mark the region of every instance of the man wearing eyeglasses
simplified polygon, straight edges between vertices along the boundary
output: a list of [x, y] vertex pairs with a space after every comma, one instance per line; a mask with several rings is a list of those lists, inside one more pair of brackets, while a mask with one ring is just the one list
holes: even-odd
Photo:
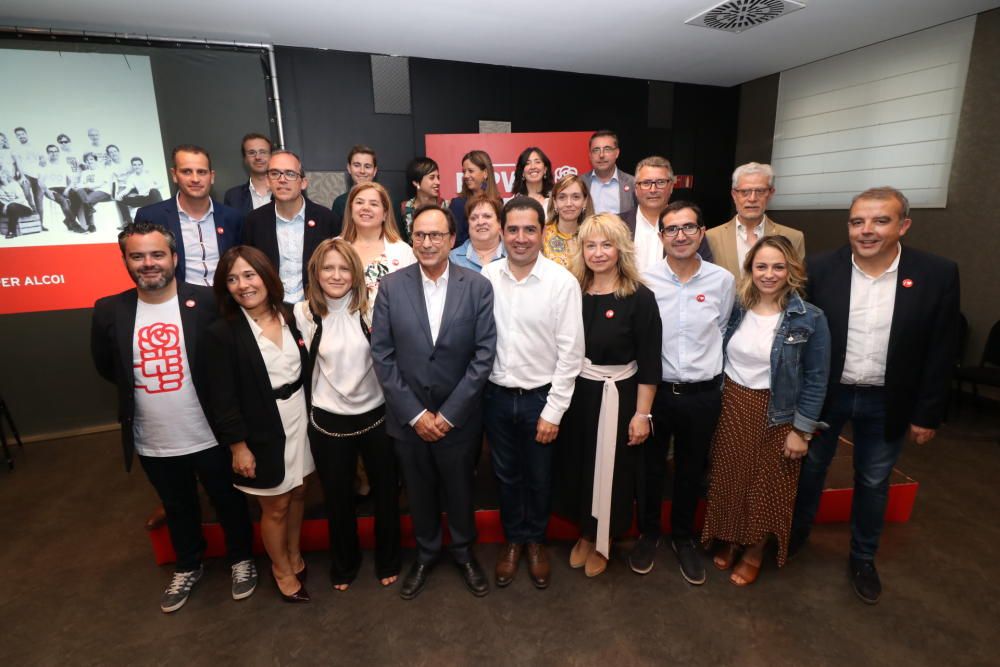
[[321, 241], [338, 234], [331, 211], [309, 200], [302, 192], [309, 186], [299, 157], [289, 150], [272, 151], [266, 174], [274, 201], [254, 211], [247, 217], [243, 242], [264, 252], [278, 270], [285, 292], [284, 301], [292, 305], [303, 300], [308, 278], [307, 263]]
[[669, 205], [659, 214], [658, 223], [665, 256], [642, 274], [643, 280], [655, 295], [663, 324], [662, 351], [662, 381], [657, 391], [652, 410], [653, 434], [644, 446], [644, 495], [637, 501], [640, 536], [628, 558], [631, 569], [638, 574], [646, 574], [652, 570], [661, 533], [661, 519], [667, 448], [672, 435], [674, 443], [674, 480], [671, 513], [671, 546], [678, 559], [682, 576], [690, 584], [699, 585], [705, 582], [705, 572], [694, 529], [694, 519], [708, 460], [709, 448], [721, 408], [721, 375], [723, 367], [723, 336], [734, 301], [734, 278], [726, 270], [699, 257], [697, 250], [706, 233], [699, 206], [680, 200]]
[[[671, 163], [664, 157], [654, 155], [643, 159], [636, 165], [635, 194], [639, 206], [621, 214], [621, 218], [629, 228], [635, 247], [636, 264], [640, 273], [660, 261], [665, 256], [657, 224], [661, 212], [668, 206], [675, 179]], [[697, 250], [702, 259], [711, 262], [713, 258], [707, 242], [703, 239]]]
[[801, 231], [775, 223], [766, 216], [767, 203], [774, 193], [773, 181], [774, 175], [770, 165], [751, 162], [736, 168], [732, 176], [732, 196], [737, 213], [730, 221], [707, 231], [707, 238], [715, 262], [729, 271], [738, 281], [741, 277], [743, 263], [747, 253], [759, 239], [765, 236], [782, 235], [789, 239], [801, 259], [805, 258], [804, 236]]
[[208, 150], [196, 145], [183, 144], [173, 148], [171, 176], [178, 189], [176, 197], [140, 208], [134, 216], [136, 222], [149, 222], [166, 227], [176, 237], [178, 259], [176, 274], [178, 279], [188, 283], [211, 286], [219, 258], [227, 249], [240, 243], [243, 232], [243, 219], [239, 212], [212, 199], [211, 190], [215, 175]]
[[408, 492], [417, 550], [416, 559], [401, 586], [400, 597], [409, 600], [420, 594], [442, 550], [441, 502], [443, 496], [451, 540], [448, 548], [471, 593], [480, 598], [489, 592], [488, 580], [473, 552], [476, 536], [473, 495], [476, 454], [481, 444], [483, 391], [493, 366], [497, 340], [491, 284], [477, 273], [448, 261], [455, 238], [455, 221], [449, 209], [433, 204], [416, 209], [412, 223], [413, 252], [419, 262], [383, 277], [374, 308], [371, 345], [374, 368], [386, 396], [386, 430], [394, 442]]
[[263, 134], [255, 133], [248, 133], [243, 138], [241, 145], [241, 151], [244, 163], [249, 173], [249, 182], [235, 186], [227, 190], [224, 196], [224, 203], [237, 210], [245, 216], [271, 201], [271, 193], [267, 177], [268, 164], [273, 146], [271, 140]]
[[634, 208], [635, 202], [633, 193], [635, 188], [635, 179], [629, 174], [619, 170], [616, 163], [619, 156], [619, 146], [617, 134], [609, 130], [599, 130], [592, 135], [589, 141], [589, 157], [593, 170], [584, 176], [592, 198], [595, 213], [608, 212], [620, 215]]

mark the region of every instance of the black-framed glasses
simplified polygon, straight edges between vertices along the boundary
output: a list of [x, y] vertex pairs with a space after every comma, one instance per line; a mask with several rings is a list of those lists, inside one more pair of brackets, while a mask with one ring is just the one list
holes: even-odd
[[270, 169], [266, 171], [268, 178], [278, 181], [282, 177], [289, 181], [295, 181], [304, 176], [302, 173], [292, 170], [284, 170]]
[[635, 182], [637, 187], [643, 190], [650, 190], [654, 188], [659, 189], [664, 189], [674, 182], [672, 179], [656, 179], [654, 180], [644, 180]]
[[429, 232], [417, 231], [412, 233], [412, 237], [417, 244], [422, 244], [425, 239], [429, 239], [433, 245], [440, 245], [443, 241], [451, 235], [445, 232], [435, 231]]
[[692, 236], [696, 234], [700, 228], [696, 223], [686, 223], [682, 225], [671, 225], [666, 227], [661, 230], [661, 234], [668, 237], [676, 237], [680, 231], [686, 236]]
[[618, 146], [605, 146], [601, 147], [592, 147], [589, 152], [594, 155], [605, 154], [609, 154], [614, 152], [618, 150]]

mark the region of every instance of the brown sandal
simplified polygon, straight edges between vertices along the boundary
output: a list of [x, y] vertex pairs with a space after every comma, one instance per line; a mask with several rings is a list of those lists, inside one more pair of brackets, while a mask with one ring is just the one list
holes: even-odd
[[717, 551], [713, 559], [713, 563], [716, 568], [722, 571], [726, 571], [732, 568], [740, 555], [741, 547], [735, 543], [727, 543]]
[[[729, 582], [739, 587], [747, 586], [755, 582], [758, 577], [761, 568], [761, 564], [752, 564], [745, 559], [741, 559], [734, 569]], [[743, 582], [738, 582], [733, 578], [738, 576], [742, 578]]]

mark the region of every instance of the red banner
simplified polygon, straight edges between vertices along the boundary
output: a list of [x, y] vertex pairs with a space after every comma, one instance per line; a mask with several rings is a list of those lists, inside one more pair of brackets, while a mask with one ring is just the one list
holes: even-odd
[[0, 250], [0, 314], [5, 314], [91, 307], [98, 298], [125, 290], [133, 285], [123, 265], [120, 249], [116, 243], [11, 248]]
[[536, 146], [542, 149], [551, 162], [555, 181], [568, 173], [583, 174], [591, 170], [588, 154], [588, 143], [591, 132], [579, 132], [513, 133], [501, 134], [425, 134], [426, 154], [437, 162], [441, 170], [441, 197], [449, 199], [458, 195], [462, 186], [462, 156], [473, 150], [483, 150], [489, 154], [493, 163], [498, 189], [503, 197], [511, 196], [517, 157], [527, 147]]

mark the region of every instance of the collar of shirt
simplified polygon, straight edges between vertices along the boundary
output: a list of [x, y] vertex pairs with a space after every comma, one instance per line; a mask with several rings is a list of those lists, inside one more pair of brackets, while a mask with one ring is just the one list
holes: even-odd
[[[467, 249], [466, 247], [465, 257], [471, 262], [478, 266], [481, 266], [481, 262], [479, 256], [470, 239], [465, 242]], [[494, 254], [494, 260], [506, 257], [506, 254], [504, 245], [501, 240]]]
[[892, 274], [897, 271], [901, 255], [901, 244], [897, 242], [897, 253], [893, 261], [887, 270], [880, 276], [874, 277], [869, 275], [860, 268], [856, 262], [854, 254], [852, 253], [851, 258], [853, 269], [860, 273], [866, 278], [870, 280], [879, 280], [884, 276]]
[[270, 198], [271, 194], [270, 189], [265, 189], [264, 193], [258, 193], [254, 187], [252, 181], [248, 181], [248, 186], [252, 196], [259, 199]]
[[[252, 333], [255, 339], [259, 339], [263, 334], [263, 329], [257, 323], [247, 310], [240, 306], [240, 309], [246, 318]], [[277, 315], [283, 329], [286, 325], [283, 316], [279, 313]]]
[[640, 207], [637, 206], [635, 210], [636, 212], [636, 222], [637, 232], [641, 223], [658, 235], [658, 230], [657, 228], [658, 222], [652, 222], [647, 219], [642, 212]]
[[[736, 217], [736, 225], [737, 233], [744, 242], [747, 240], [747, 233], [748, 227], [741, 222], [739, 216]], [[760, 239], [763, 235], [767, 219], [766, 214], [758, 224], [754, 227], [757, 239]]]
[[598, 183], [606, 186], [612, 184], [612, 183], [617, 184], [619, 181], [619, 170], [616, 166], [609, 180], [605, 182], [601, 180], [597, 173], [595, 169], [594, 174], [594, 180]]
[[553, 262], [544, 257], [539, 250], [535, 263], [527, 276], [522, 280], [518, 280], [514, 275], [510, 269], [509, 262], [509, 258], [500, 265], [499, 271], [515, 284], [521, 284], [526, 283], [532, 276], [538, 281], [542, 283], [546, 268], [544, 264]]
[[304, 222], [305, 214], [305, 198], [303, 197], [302, 205], [295, 215], [291, 219], [287, 219], [281, 216], [278, 212], [276, 203], [275, 209], [276, 221], [284, 223]]
[[450, 273], [450, 260], [446, 266], [444, 271], [440, 277], [435, 281], [430, 278], [424, 271], [422, 266], [419, 267], [422, 279], [422, 283], [425, 289], [429, 288], [434, 289], [439, 288], [447, 284]]
[[[682, 284], [680, 279], [676, 273], [673, 270], [665, 256], [662, 261], [668, 275], [672, 281], [678, 284]], [[690, 283], [700, 277], [703, 266], [703, 262], [700, 256], [696, 254], [695, 257], [698, 262], [698, 268], [691, 276], [688, 281]]]
[[182, 207], [180, 202], [179, 193], [177, 194], [176, 200], [179, 216], [181, 222], [187, 222], [200, 223], [210, 218], [214, 218], [214, 204], [213, 199], [209, 198], [210, 205], [205, 215], [198, 219], [195, 219], [186, 212]]

